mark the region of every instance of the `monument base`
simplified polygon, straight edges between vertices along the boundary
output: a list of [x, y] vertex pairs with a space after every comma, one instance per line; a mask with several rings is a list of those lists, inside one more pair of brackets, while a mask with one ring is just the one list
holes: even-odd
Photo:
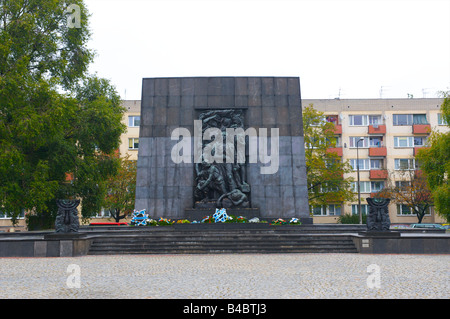
[[49, 233], [44, 235], [44, 239], [47, 240], [74, 240], [87, 238], [85, 233], [73, 232], [55, 232], [53, 233]]
[[396, 237], [400, 237], [401, 235], [401, 233], [396, 231], [366, 231], [362, 232], [357, 233], [362, 236], [369, 237], [387, 237], [391, 238]]
[[[215, 212], [216, 208], [190, 208], [185, 210], [185, 217], [190, 220], [195, 220], [200, 221], [207, 216], [212, 216]], [[261, 218], [260, 213], [260, 208], [226, 208], [227, 215], [242, 216], [248, 219], [255, 218], [253, 217]]]
[[[259, 208], [226, 208], [227, 215], [242, 216], [248, 219], [256, 217], [262, 220], [271, 221], [278, 218], [267, 217], [262, 217]], [[185, 211], [185, 218], [191, 221], [200, 221], [208, 216], [212, 216], [215, 212], [215, 208], [206, 208], [202, 209], [198, 208], [186, 208]], [[313, 225], [313, 218], [309, 217], [297, 217], [303, 225]], [[280, 216], [279, 218], [282, 218], [288, 221], [292, 218], [290, 217], [286, 217]]]

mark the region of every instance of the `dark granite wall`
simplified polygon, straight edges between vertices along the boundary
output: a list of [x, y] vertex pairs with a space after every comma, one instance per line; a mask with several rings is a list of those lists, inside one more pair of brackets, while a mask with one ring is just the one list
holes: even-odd
[[193, 137], [194, 120], [198, 119], [199, 112], [208, 109], [221, 109], [238, 108], [244, 110], [245, 127], [267, 128], [270, 137], [270, 128], [279, 128], [279, 169], [277, 173], [262, 175], [260, 171], [261, 163], [248, 164], [247, 178], [251, 188], [251, 199], [252, 207], [260, 208], [261, 217], [269, 218], [288, 217], [297, 217], [307, 222], [311, 222], [308, 209], [305, 158], [301, 111], [302, 113], [299, 78], [293, 77], [192, 77], [190, 78], [144, 78], [142, 87], [140, 135], [136, 199], [136, 209], [146, 209], [151, 217], [186, 218], [184, 209], [193, 207], [194, 163], [174, 164], [171, 158], [171, 151], [177, 141], [171, 141], [171, 134], [174, 129], [180, 127], [187, 128]]

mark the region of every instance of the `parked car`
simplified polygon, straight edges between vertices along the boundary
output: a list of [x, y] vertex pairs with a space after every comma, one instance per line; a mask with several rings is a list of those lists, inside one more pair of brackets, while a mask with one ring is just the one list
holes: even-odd
[[413, 224], [412, 223], [411, 228], [417, 228], [434, 229], [441, 229], [445, 230], [445, 229], [442, 225], [438, 224], [425, 223], [421, 223], [419, 224]]
[[408, 229], [412, 227], [408, 224], [391, 224], [390, 229]]

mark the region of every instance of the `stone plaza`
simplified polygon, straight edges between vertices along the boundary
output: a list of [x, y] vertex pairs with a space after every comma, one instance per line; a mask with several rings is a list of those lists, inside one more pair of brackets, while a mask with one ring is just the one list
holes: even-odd
[[[450, 297], [449, 269], [450, 255], [391, 255], [328, 254], [210, 254], [208, 255], [136, 255], [88, 256], [69, 258], [0, 258], [0, 265], [2, 269], [0, 276], [0, 299], [6, 299], [61, 299], [256, 299], [392, 299], [446, 299]], [[72, 279], [74, 265], [79, 269], [78, 287]]]

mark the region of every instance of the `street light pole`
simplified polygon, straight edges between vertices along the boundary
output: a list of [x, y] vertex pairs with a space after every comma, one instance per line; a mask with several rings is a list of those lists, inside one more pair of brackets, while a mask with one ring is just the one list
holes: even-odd
[[361, 206], [360, 187], [360, 179], [359, 160], [359, 142], [364, 140], [364, 138], [360, 138], [357, 142], [356, 144], [357, 152], [357, 182], [358, 198], [358, 202], [359, 220], [359, 224], [362, 224], [362, 213]]

